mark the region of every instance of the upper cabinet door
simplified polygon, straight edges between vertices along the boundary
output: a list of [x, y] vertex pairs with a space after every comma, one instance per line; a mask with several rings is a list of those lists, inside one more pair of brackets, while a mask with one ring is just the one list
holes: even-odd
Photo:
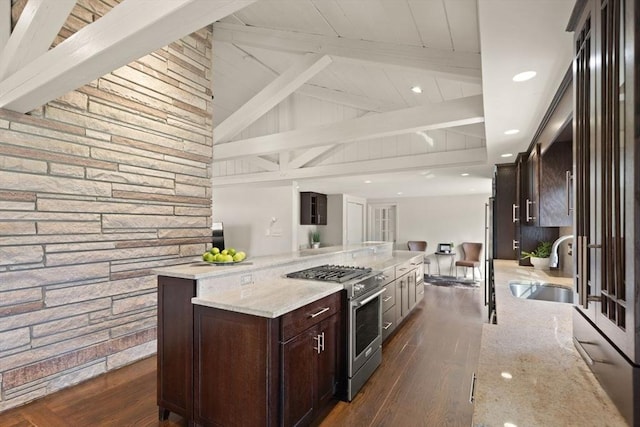
[[300, 225], [327, 225], [327, 198], [326, 194], [311, 192], [300, 192]]

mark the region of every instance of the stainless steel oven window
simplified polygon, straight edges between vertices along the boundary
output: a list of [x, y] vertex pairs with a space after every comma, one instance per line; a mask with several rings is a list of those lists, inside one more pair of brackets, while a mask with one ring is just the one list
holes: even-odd
[[380, 320], [380, 297], [378, 296], [363, 306], [356, 308], [355, 331], [355, 354], [356, 358], [371, 345], [380, 334], [379, 328]]

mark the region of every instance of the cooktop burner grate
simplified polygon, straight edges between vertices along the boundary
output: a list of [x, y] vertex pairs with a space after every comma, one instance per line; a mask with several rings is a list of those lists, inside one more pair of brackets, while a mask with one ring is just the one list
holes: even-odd
[[290, 278], [307, 279], [311, 280], [328, 281], [341, 283], [364, 276], [370, 273], [372, 268], [348, 266], [330, 265], [327, 264], [287, 274], [286, 276]]

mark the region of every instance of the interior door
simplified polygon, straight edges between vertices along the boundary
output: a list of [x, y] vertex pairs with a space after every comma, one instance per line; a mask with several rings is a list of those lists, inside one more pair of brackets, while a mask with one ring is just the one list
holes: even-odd
[[370, 205], [369, 212], [369, 229], [368, 240], [379, 241], [396, 242], [397, 234], [397, 206], [390, 204], [382, 204], [380, 205]]

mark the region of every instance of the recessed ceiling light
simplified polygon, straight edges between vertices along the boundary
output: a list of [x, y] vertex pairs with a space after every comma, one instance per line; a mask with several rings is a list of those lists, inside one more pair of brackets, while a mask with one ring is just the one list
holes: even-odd
[[369, 184], [373, 181], [370, 180], [365, 180], [364, 183]]
[[503, 132], [505, 133], [503, 134], [508, 135], [514, 135], [520, 132], [518, 129], [510, 129]]
[[470, 173], [461, 173], [461, 176], [465, 177], [470, 175], [468, 174]]
[[411, 86], [411, 91], [417, 94], [421, 94], [422, 92], [422, 90], [420, 86], [413, 86], [412, 88]]
[[505, 158], [513, 156], [513, 154], [511, 153], [505, 153], [501, 155], [501, 157]]
[[517, 427], [517, 425], [513, 423], [507, 422], [505, 422], [504, 425], [504, 427]]
[[507, 379], [512, 379], [512, 374], [511, 374], [508, 372], [502, 372], [501, 375], [502, 378]]
[[511, 79], [516, 82], [521, 82], [529, 80], [536, 76], [536, 72], [534, 71], [526, 71], [516, 75]]
[[402, 192], [397, 192], [397, 195], [401, 195], [404, 193]]

